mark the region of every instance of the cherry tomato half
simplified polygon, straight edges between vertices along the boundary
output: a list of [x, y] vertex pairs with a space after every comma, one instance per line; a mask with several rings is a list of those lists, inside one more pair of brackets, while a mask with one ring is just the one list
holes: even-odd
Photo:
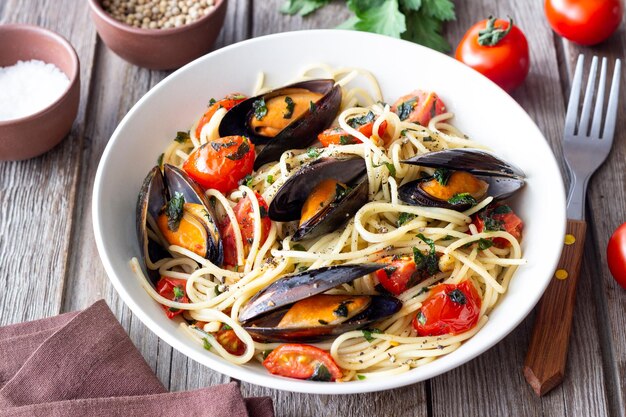
[[[255, 228], [252, 203], [249, 196], [244, 197], [246, 198], [241, 199], [233, 209], [238, 222], [242, 238], [244, 249], [244, 260], [247, 255], [254, 238], [254, 230]], [[223, 242], [224, 260], [224, 265], [234, 266], [238, 264], [237, 257], [236, 240], [233, 227], [228, 216], [219, 227], [221, 236]], [[261, 233], [260, 246], [264, 243], [269, 233], [271, 226], [271, 221], [268, 216], [268, 206], [260, 194], [254, 193], [258, 201], [261, 214]]]
[[334, 381], [342, 377], [342, 372], [328, 352], [313, 346], [302, 344], [284, 344], [279, 346], [270, 353], [264, 361], [263, 364], [270, 373], [287, 377], [299, 379], [305, 379], [321, 381]]
[[[186, 280], [171, 278], [163, 275], [157, 283], [156, 290], [162, 296], [170, 300], [183, 303], [189, 303], [189, 299], [186, 295]], [[167, 317], [171, 319], [177, 315], [181, 314], [184, 311], [179, 309], [170, 307], [163, 305], [163, 307], [166, 313]]]
[[608, 243], [607, 250], [607, 258], [610, 271], [612, 275], [619, 285], [626, 289], [626, 223], [624, 223], [615, 230]]
[[491, 18], [477, 23], [468, 30], [460, 42], [456, 50], [456, 59], [464, 63], [484, 75], [505, 90], [509, 92], [521, 85], [529, 72], [530, 62], [528, 42], [522, 31], [510, 21]]
[[206, 143], [191, 153], [183, 165], [184, 171], [193, 179], [205, 189], [213, 188], [223, 193], [228, 192], [236, 188], [240, 180], [252, 172], [255, 156], [254, 146], [250, 140], [242, 136], [226, 136]]
[[233, 108], [233, 107], [246, 99], [245, 95], [238, 93], [228, 94], [225, 98], [211, 104], [198, 123], [195, 134], [198, 139], [203, 127], [210, 121], [216, 111], [220, 108], [225, 108], [227, 111]]
[[386, 290], [395, 295], [399, 295], [411, 287], [417, 284], [420, 280], [416, 270], [416, 264], [411, 256], [388, 256], [378, 261], [389, 265], [384, 268], [376, 271], [376, 276], [379, 282]]
[[[523, 222], [513, 211], [507, 204], [490, 204], [489, 206], [472, 216], [472, 223], [476, 226], [478, 233], [482, 233], [484, 230], [489, 231], [506, 231], [518, 240], [522, 238]], [[511, 245], [507, 239], [501, 238], [493, 238], [494, 247], [505, 248]]]
[[[347, 134], [344, 130], [339, 127], [331, 128], [325, 130], [318, 135], [318, 139], [325, 148], [331, 145], [344, 145], [361, 143], [361, 140], [353, 136]], [[372, 136], [374, 122], [370, 122], [359, 127], [357, 130], [365, 136], [369, 138]], [[385, 140], [386, 135], [387, 121], [383, 121], [380, 125], [378, 131], [378, 136]]]
[[481, 305], [481, 299], [471, 281], [466, 280], [457, 285], [451, 284], [440, 284], [430, 290], [429, 296], [422, 305], [413, 321], [413, 325], [419, 336], [425, 336], [462, 333], [471, 329], [477, 324]]
[[613, 34], [620, 25], [624, 12], [623, 5], [620, 0], [545, 0], [545, 11], [547, 19], [554, 31], [565, 38], [582, 45], [594, 45], [605, 40]]
[[407, 120], [410, 122], [417, 123], [423, 126], [427, 126], [431, 119], [438, 115], [446, 112], [446, 106], [436, 93], [419, 90], [415, 90], [407, 95], [401, 97], [391, 106], [391, 110], [397, 114], [402, 121]]
[[228, 352], [233, 355], [240, 356], [244, 354], [246, 349], [246, 345], [240, 340], [232, 328], [228, 326], [222, 326], [219, 331], [216, 332], [214, 336], [218, 343]]

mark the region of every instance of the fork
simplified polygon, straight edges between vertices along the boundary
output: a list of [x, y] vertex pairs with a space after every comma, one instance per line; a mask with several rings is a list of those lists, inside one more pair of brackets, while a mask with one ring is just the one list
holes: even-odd
[[564, 377], [575, 299], [575, 292], [582, 259], [586, 232], [585, 211], [585, 199], [588, 180], [609, 156], [614, 136], [617, 116], [621, 69], [621, 60], [616, 60], [606, 113], [603, 118], [605, 87], [607, 76], [607, 58], [602, 59], [597, 96], [593, 106], [598, 64], [598, 57], [593, 57], [581, 112], [579, 107], [583, 78], [584, 55], [580, 54], [578, 60], [570, 94], [564, 130], [564, 155], [571, 179], [567, 202], [567, 225], [563, 251], [554, 276], [539, 304], [531, 339], [524, 365], [524, 376], [535, 392], [540, 396], [545, 394], [560, 384]]

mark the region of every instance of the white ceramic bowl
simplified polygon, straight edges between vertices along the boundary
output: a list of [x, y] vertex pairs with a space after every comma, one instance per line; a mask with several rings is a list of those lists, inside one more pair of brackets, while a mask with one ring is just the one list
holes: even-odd
[[[98, 249], [109, 278], [125, 302], [144, 324], [166, 342], [189, 357], [217, 371], [248, 382], [282, 390], [322, 394], [346, 394], [392, 389], [427, 379], [457, 367], [484, 352], [503, 338], [518, 325], [536, 304], [550, 280], [561, 251], [565, 227], [565, 200], [561, 176], [550, 148], [538, 128], [520, 106], [507, 94], [478, 73], [449, 57], [415, 44], [382, 36], [349, 31], [321, 30], [285, 33], [253, 39], [218, 50], [189, 64], [166, 78], [142, 98], [123, 119], [106, 147], [96, 175], [93, 202], [93, 222]], [[488, 323], [472, 338], [455, 351], [428, 364], [392, 378], [335, 384], [288, 379], [271, 375], [260, 365], [236, 366], [205, 350], [181, 332], [176, 322], [167, 319], [161, 307], [147, 295], [131, 272], [129, 259], [140, 254], [135, 234], [135, 205], [142, 180], [177, 131], [187, 129], [206, 108], [209, 98], [223, 96], [236, 90], [251, 94], [258, 72], [265, 71], [270, 85], [279, 86], [291, 80], [304, 65], [321, 61], [336, 66], [353, 66], [369, 69], [379, 80], [386, 100], [390, 101], [417, 88], [436, 91], [455, 114], [454, 124], [471, 137], [487, 145], [503, 158], [522, 168], [528, 176], [527, 184], [514, 203], [517, 212], [525, 222], [523, 245], [524, 255], [528, 262], [514, 276], [509, 289], [491, 314]], [[387, 59], [376, 59], [383, 50]]]

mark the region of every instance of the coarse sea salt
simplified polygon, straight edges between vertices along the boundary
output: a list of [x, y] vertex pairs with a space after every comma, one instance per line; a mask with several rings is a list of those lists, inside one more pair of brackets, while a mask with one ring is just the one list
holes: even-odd
[[34, 114], [46, 108], [58, 99], [68, 87], [70, 81], [66, 75], [54, 65], [38, 60], [31, 60], [27, 61], [18, 61], [14, 66], [0, 67], [0, 121], [13, 120]]

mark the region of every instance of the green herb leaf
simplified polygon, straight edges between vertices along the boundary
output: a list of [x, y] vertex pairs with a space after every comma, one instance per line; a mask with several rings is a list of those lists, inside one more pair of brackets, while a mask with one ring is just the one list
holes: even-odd
[[445, 168], [438, 168], [434, 173], [434, 177], [442, 186], [446, 186], [448, 182], [452, 172], [449, 170]]
[[161, 153], [157, 159], [157, 165], [158, 165], [160, 169], [163, 169], [163, 165], [164, 153]]
[[190, 138], [189, 131], [185, 132], [183, 131], [178, 131], [176, 136], [174, 140], [177, 142], [182, 144], [189, 140], [190, 140]]
[[219, 285], [215, 285], [214, 288], [214, 292], [216, 296], [220, 296], [218, 295], [222, 294], [222, 291], [219, 290]]
[[374, 120], [375, 116], [373, 112], [369, 111], [368, 113], [362, 116], [352, 118], [348, 120], [347, 119], [347, 124], [351, 127], [356, 129], [361, 126], [371, 122]]
[[345, 186], [339, 183], [336, 184], [335, 197], [335, 201], [338, 201], [345, 197], [349, 192], [351, 190], [350, 187]]
[[216, 103], [216, 99], [215, 98], [211, 98], [209, 101], [208, 107], [210, 107]]
[[266, 350], [262, 351], [262, 356], [264, 360], [270, 355], [273, 350], [271, 349]]
[[358, 374], [357, 377], [358, 380], [365, 380], [366, 378], [366, 376], [364, 375]]
[[388, 170], [391, 176], [394, 177], [396, 174], [396, 169], [393, 163], [387, 162], [384, 163], [384, 164]]
[[328, 325], [329, 323], [327, 321], [320, 319], [317, 321], [322, 325]]
[[275, 182], [273, 175], [269, 174], [268, 173], [266, 180], [267, 183], [271, 185], [272, 184]]
[[483, 250], [487, 249], [493, 246], [493, 241], [488, 239], [480, 238], [478, 242], [478, 249], [482, 251]]
[[183, 289], [178, 286], [173, 286], [174, 301], [178, 301], [184, 297], [185, 295], [185, 293]]
[[397, 226], [401, 226], [416, 217], [415, 216], [415, 215], [410, 213], [402, 212], [399, 217], [397, 221]]
[[502, 205], [500, 205], [494, 208], [493, 213], [496, 214], [505, 214], [513, 212], [509, 205], [504, 204]]
[[340, 26], [346, 29], [352, 29], [382, 34], [398, 38], [406, 31], [406, 20], [404, 15], [399, 8], [398, 0], [348, 0], [348, 6], [355, 14], [356, 19], [349, 21]]
[[424, 286], [426, 287], [421, 288], [417, 294], [415, 295], [418, 296], [422, 294], [427, 293], [429, 290], [430, 292], [430, 287], [428, 286]]
[[300, 244], [296, 244], [292, 246], [292, 250], [301, 251], [306, 251], [306, 249]]
[[422, 5], [422, 9], [425, 10], [428, 15], [436, 18], [443, 21], [449, 21], [455, 19], [455, 10], [454, 3], [450, 0], [421, 0]]
[[433, 16], [429, 15], [424, 6], [418, 11], [410, 11], [406, 13], [406, 20], [407, 30], [401, 35], [402, 39], [414, 42], [442, 52], [446, 52], [450, 51], [451, 47], [447, 40], [443, 37], [443, 26], [442, 21]]
[[231, 326], [227, 324], [223, 324], [221, 328], [221, 330], [232, 330], [232, 327]]
[[421, 310], [419, 310], [416, 317], [418, 322], [423, 325], [427, 322], [426, 317]]
[[416, 103], [416, 99], [414, 98], [400, 104], [397, 108], [396, 112], [399, 118], [403, 121], [407, 119], [412, 111]]
[[455, 205], [469, 204], [473, 206], [477, 204], [477, 202], [473, 196], [472, 196], [468, 193], [458, 193], [446, 201], [450, 204]]
[[340, 138], [340, 144], [343, 145], [355, 144], [356, 142], [351, 136], [347, 135], [341, 135]]
[[225, 157], [231, 160], [239, 160], [243, 158], [249, 151], [250, 153], [250, 148], [249, 143], [247, 138], [243, 138], [242, 142], [235, 153], [228, 155]]
[[439, 272], [438, 259], [436, 254], [436, 250], [435, 246], [434, 241], [426, 237], [421, 233], [416, 235], [430, 247], [428, 254], [422, 253], [417, 247], [413, 247], [414, 262], [415, 262], [417, 270], [419, 270], [423, 279], [426, 276], [431, 276]]
[[318, 149], [319, 148], [311, 147], [307, 149], [307, 156], [309, 156], [311, 158], [318, 158], [320, 154], [320, 153]]
[[316, 111], [316, 107], [317, 109], [316, 103], [312, 101], [310, 101], [310, 106], [309, 104], [310, 110], [311, 113], [315, 113]]
[[174, 196], [170, 199], [166, 205], [165, 213], [168, 219], [168, 228], [175, 233], [178, 229], [181, 220], [183, 216], [183, 208], [185, 201], [183, 194], [179, 192], [175, 192]]
[[363, 329], [362, 331], [363, 333], [363, 337], [370, 343], [376, 338], [372, 337], [372, 334], [378, 334], [382, 333], [379, 329], [375, 328], [370, 328], [372, 329]]
[[348, 311], [347, 304], [349, 303], [341, 303], [333, 312], [336, 316], [341, 317], [347, 317], [348, 315]]
[[422, 5], [422, 0], [400, 0], [400, 3], [401, 7], [407, 10], [419, 10], [419, 9]]
[[309, 14], [322, 7], [331, 2], [331, 0], [286, 0], [283, 4], [280, 10], [283, 13], [292, 15], [299, 14], [304, 16]]
[[248, 174], [242, 180], [242, 184], [244, 184], [248, 187], [251, 187], [253, 182], [254, 177], [252, 175]]
[[447, 292], [448, 297], [454, 302], [458, 304], [463, 305], [467, 302], [465, 294], [459, 289], [455, 289], [448, 293]]
[[396, 267], [390, 266], [383, 269], [387, 277], [391, 277], [396, 270], [399, 269]]
[[286, 111], [283, 115], [284, 120], [285, 119], [289, 119], [293, 116], [293, 112], [295, 107], [295, 104], [292, 98], [286, 95], [285, 99], [286, 107]]
[[264, 99], [260, 97], [260, 99], [255, 100], [252, 105], [253, 111], [254, 111], [254, 115], [257, 120], [262, 120], [267, 114], [268, 110]]
[[217, 142], [210, 142], [210, 146], [216, 151], [214, 152], [220, 152], [221, 149], [223, 149], [231, 147], [237, 144], [233, 141], [230, 141], [225, 143]]
[[319, 363], [315, 369], [313, 374], [307, 379], [314, 381], [321, 381], [328, 382], [332, 380], [332, 377], [329, 371], [323, 363]]
[[205, 349], [210, 351], [212, 348], [212, 346], [207, 337], [202, 338], [203, 341], [203, 345], [204, 349]]

